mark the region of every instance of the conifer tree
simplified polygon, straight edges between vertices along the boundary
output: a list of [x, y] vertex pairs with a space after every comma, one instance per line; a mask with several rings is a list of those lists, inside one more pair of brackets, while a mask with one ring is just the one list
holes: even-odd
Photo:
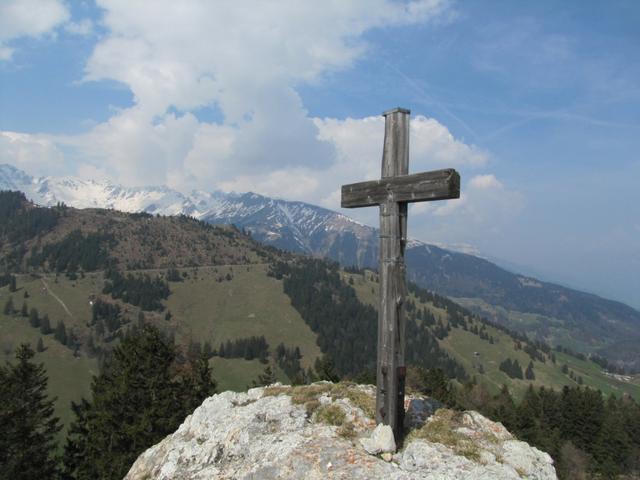
[[40, 330], [42, 334], [46, 335], [51, 333], [52, 331], [49, 318], [47, 314], [46, 313], [40, 321]]
[[503, 384], [500, 393], [494, 397], [493, 410], [490, 414], [493, 418], [497, 418], [509, 429], [513, 428], [514, 424], [515, 424], [516, 410], [515, 404], [506, 384]]
[[99, 376], [95, 377], [91, 388], [93, 396], [92, 401], [79, 404], [74, 407], [76, 418], [71, 428], [65, 449], [64, 462], [66, 475], [79, 480], [92, 478], [111, 479], [121, 479], [141, 452], [175, 430], [188, 414], [216, 389], [208, 363], [201, 355], [181, 374], [176, 375], [176, 352], [173, 343], [156, 328], [145, 324], [141, 329], [126, 335], [105, 364]]
[[253, 381], [253, 386], [268, 386], [276, 382], [277, 380], [273, 371], [271, 365], [267, 365], [264, 370], [262, 374], [259, 375], [257, 381]]
[[0, 366], [0, 423], [2, 430], [0, 437], [0, 478], [16, 480], [44, 479], [55, 478], [57, 474], [57, 461], [55, 457], [56, 447], [55, 438], [61, 428], [58, 418], [54, 416], [54, 400], [47, 397], [47, 377], [43, 364], [32, 363], [34, 352], [28, 345], [23, 344], [16, 350], [16, 364], [8, 364], [6, 368]]
[[614, 478], [622, 472], [623, 467], [631, 448], [631, 442], [625, 430], [624, 417], [618, 407], [614, 397], [610, 397], [607, 402], [607, 407], [601, 428], [597, 437], [594, 442], [593, 449], [594, 456], [599, 465], [598, 470], [607, 478]]
[[14, 306], [12, 297], [10, 296], [6, 302], [4, 306], [4, 307], [3, 311], [5, 315], [13, 315], [14, 313]]
[[203, 355], [208, 359], [210, 359], [213, 355], [213, 349], [210, 342], [209, 341], [205, 341], [203, 345]]
[[315, 375], [319, 380], [323, 380], [333, 382], [338, 382], [340, 379], [335, 369], [334, 363], [330, 356], [324, 354], [321, 358], [317, 358], [314, 365], [315, 369]]
[[40, 321], [38, 313], [38, 310], [35, 308], [31, 308], [30, 312], [29, 313], [29, 321], [31, 326], [37, 329], [40, 325]]
[[36, 348], [36, 351], [40, 353], [44, 351], [45, 349], [43, 342], [42, 337], [39, 337]]
[[422, 386], [421, 391], [425, 394], [447, 405], [453, 405], [453, 399], [451, 386], [449, 380], [442, 369], [438, 368], [434, 369], [421, 369], [419, 371], [419, 375]]
[[29, 316], [28, 307], [26, 301], [24, 301], [22, 305], [21, 312], [21, 316], [25, 318], [26, 318]]
[[518, 406], [516, 412], [516, 420], [515, 422], [518, 434], [521, 439], [531, 443], [536, 444], [540, 438], [540, 428], [541, 404], [539, 396], [531, 384], [530, 384], [521, 403]]
[[54, 334], [54, 338], [63, 345], [66, 345], [68, 340], [66, 329], [66, 327], [64, 323], [64, 321], [60, 320], [57, 325]]
[[535, 380], [535, 375], [533, 369], [533, 363], [534, 362], [530, 361], [525, 372], [525, 378], [528, 380]]

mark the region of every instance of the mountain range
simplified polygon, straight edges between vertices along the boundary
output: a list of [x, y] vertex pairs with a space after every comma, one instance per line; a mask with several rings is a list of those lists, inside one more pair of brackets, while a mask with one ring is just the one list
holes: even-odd
[[[282, 249], [335, 260], [343, 265], [361, 268], [375, 268], [377, 264], [377, 229], [364, 225], [337, 212], [302, 202], [275, 199], [254, 193], [233, 193], [194, 191], [185, 194], [164, 186], [144, 187], [127, 187], [104, 181], [85, 180], [74, 177], [34, 177], [10, 165], [0, 165], [0, 190], [20, 190], [35, 203], [46, 206], [62, 203], [77, 208], [106, 208], [129, 212], [145, 212], [155, 215], [188, 215], [212, 224], [233, 224], [247, 231], [258, 241]], [[640, 340], [640, 312], [622, 303], [508, 271], [480, 257], [410, 240], [407, 246], [407, 268], [409, 279], [419, 285], [451, 298], [466, 307], [496, 322], [553, 344], [560, 344], [584, 353], [599, 353], [616, 362], [635, 368], [640, 367], [640, 353], [636, 346]]]

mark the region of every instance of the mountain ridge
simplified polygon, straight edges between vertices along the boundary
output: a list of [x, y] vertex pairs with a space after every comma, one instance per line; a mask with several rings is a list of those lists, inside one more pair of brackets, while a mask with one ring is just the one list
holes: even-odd
[[[377, 229], [357, 222], [342, 214], [304, 202], [276, 199], [253, 193], [232, 193], [193, 191], [186, 195], [164, 186], [148, 187], [125, 187], [103, 182], [66, 177], [33, 177], [12, 166], [0, 164], [0, 189], [20, 190], [35, 202], [44, 205], [54, 205], [61, 202], [77, 208], [110, 208], [131, 212], [145, 212], [156, 215], [188, 215], [212, 224], [233, 224], [249, 233], [258, 241], [282, 249], [334, 260], [345, 266], [376, 268], [377, 262]], [[411, 239], [407, 246], [408, 278], [418, 284], [455, 299], [464, 306], [499, 323], [553, 344], [561, 344], [586, 353], [606, 351], [608, 357], [640, 367], [640, 354], [628, 351], [628, 338], [639, 338], [640, 312], [623, 303], [512, 272], [478, 256], [458, 252]], [[616, 355], [619, 342], [624, 351]], [[629, 357], [638, 359], [629, 363]]]

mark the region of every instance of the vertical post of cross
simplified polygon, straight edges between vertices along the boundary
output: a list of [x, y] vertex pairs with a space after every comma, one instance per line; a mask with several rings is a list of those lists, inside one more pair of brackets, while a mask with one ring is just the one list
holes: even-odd
[[[405, 330], [404, 299], [406, 295], [406, 286], [404, 256], [407, 234], [407, 202], [400, 202], [393, 198], [393, 191], [389, 188], [389, 197], [380, 204], [380, 299], [378, 329], [378, 351], [376, 417], [377, 423], [385, 423], [391, 426], [397, 442], [401, 441], [403, 433], [405, 377]], [[382, 183], [387, 178], [408, 174], [409, 150], [409, 130], [410, 110], [397, 108], [384, 113], [385, 121], [385, 132], [382, 165]]]

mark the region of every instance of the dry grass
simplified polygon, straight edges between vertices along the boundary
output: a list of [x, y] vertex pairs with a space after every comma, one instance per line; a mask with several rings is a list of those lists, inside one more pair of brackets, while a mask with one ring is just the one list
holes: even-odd
[[333, 400], [343, 398], [348, 399], [353, 406], [361, 409], [366, 416], [374, 419], [375, 409], [375, 398], [360, 389], [354, 383], [316, 383], [311, 385], [295, 386], [278, 386], [266, 388], [264, 394], [266, 396], [286, 394], [292, 397], [292, 403], [305, 405], [308, 412], [313, 413], [318, 406], [317, 402], [320, 396], [326, 394]]
[[323, 423], [334, 426], [342, 426], [345, 422], [346, 418], [346, 414], [342, 408], [338, 405], [332, 402], [331, 404], [319, 406], [315, 413], [314, 418], [315, 422]]
[[465, 457], [473, 461], [479, 461], [480, 457], [479, 447], [477, 442], [456, 431], [461, 425], [462, 413], [446, 409], [440, 409], [434, 415], [424, 426], [419, 429], [412, 431], [408, 436], [407, 441], [414, 439], [423, 439], [433, 443], [439, 443], [450, 448], [457, 454]]

